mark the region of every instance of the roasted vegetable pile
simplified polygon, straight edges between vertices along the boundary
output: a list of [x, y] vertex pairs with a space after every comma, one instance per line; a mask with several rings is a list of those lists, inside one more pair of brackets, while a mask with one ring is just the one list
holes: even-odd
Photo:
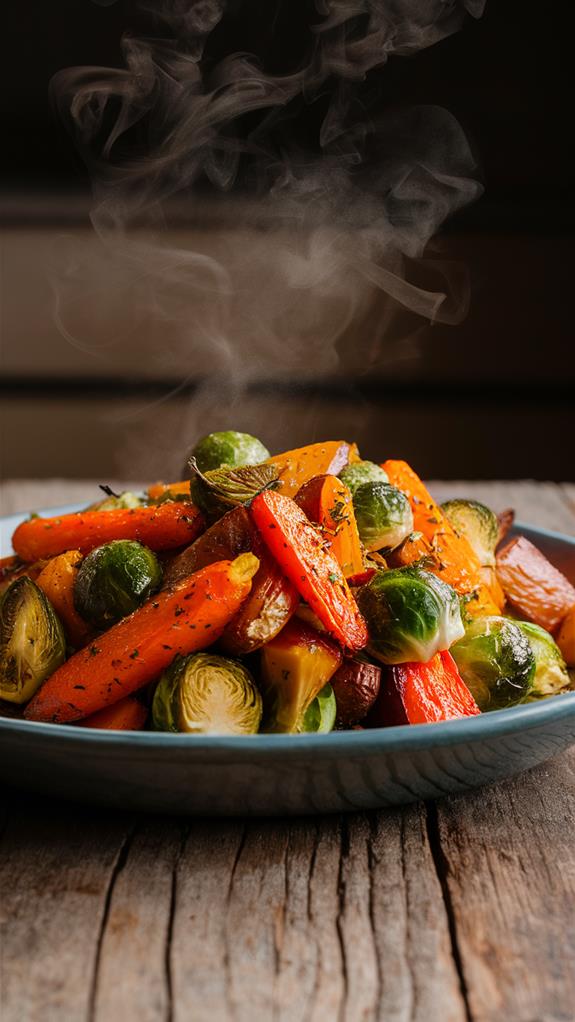
[[401, 460], [377, 464], [362, 460], [354, 444], [334, 440], [271, 456], [257, 438], [231, 431], [205, 436], [189, 454], [188, 479], [172, 484], [154, 484], [145, 495], [111, 493], [82, 512], [51, 518], [32, 516], [13, 535], [14, 555], [0, 562], [0, 714], [22, 715], [29, 720], [120, 730], [152, 729], [190, 734], [321, 733], [342, 729], [422, 723], [474, 715], [560, 694], [573, 687], [569, 669], [575, 666], [575, 587], [524, 537], [507, 538], [514, 514], [497, 515], [474, 500], [452, 500], [439, 507], [411, 467]]

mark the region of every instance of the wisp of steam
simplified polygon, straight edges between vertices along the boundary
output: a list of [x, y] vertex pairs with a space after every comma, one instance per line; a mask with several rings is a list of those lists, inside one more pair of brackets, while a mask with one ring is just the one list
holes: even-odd
[[[259, 6], [249, 0], [165, 0], [147, 7], [151, 35], [123, 37], [124, 69], [86, 67], [63, 70], [53, 79], [53, 96], [89, 168], [93, 184], [92, 224], [98, 240], [83, 252], [76, 242], [64, 252], [55, 287], [57, 324], [71, 342], [102, 358], [113, 358], [114, 349], [132, 344], [136, 373], [198, 382], [182, 442], [215, 428], [246, 428], [245, 396], [255, 381], [318, 381], [334, 375], [341, 364], [355, 372], [374, 372], [385, 358], [385, 335], [397, 310], [407, 309], [426, 320], [457, 323], [467, 311], [467, 289], [461, 277], [442, 279], [437, 287], [425, 289], [410, 280], [410, 270], [446, 218], [481, 193], [473, 156], [462, 129], [448, 110], [432, 105], [382, 110], [365, 102], [365, 84], [375, 75], [385, 77], [385, 64], [431, 46], [459, 29], [468, 16], [480, 17], [484, 0], [315, 0], [288, 67], [270, 66], [265, 43], [260, 53], [221, 52], [222, 26]], [[282, 0], [264, 4], [270, 35], [281, 13]], [[262, 437], [273, 443], [268, 422]]]

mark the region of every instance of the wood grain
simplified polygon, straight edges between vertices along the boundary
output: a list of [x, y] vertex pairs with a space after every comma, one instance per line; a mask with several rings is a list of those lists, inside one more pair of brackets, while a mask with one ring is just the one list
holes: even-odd
[[[438, 802], [378, 813], [290, 821], [212, 821], [144, 818], [69, 805], [17, 793], [4, 793], [0, 809], [0, 1017], [3, 1022], [228, 1022], [325, 1022], [572, 1022], [575, 1011], [575, 751], [504, 784]], [[574, 488], [528, 483], [432, 484], [438, 497], [468, 493], [501, 508], [514, 503], [529, 521], [575, 533]], [[25, 493], [29, 504], [41, 499], [38, 484]], [[58, 483], [59, 500], [70, 500], [65, 484]]]

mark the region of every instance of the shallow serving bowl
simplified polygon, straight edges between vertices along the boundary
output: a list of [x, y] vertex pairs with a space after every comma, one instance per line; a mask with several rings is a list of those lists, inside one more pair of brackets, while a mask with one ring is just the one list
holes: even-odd
[[[575, 743], [575, 691], [537, 703], [445, 723], [301, 736], [264, 735], [232, 738], [100, 731], [0, 718], [0, 774], [3, 782], [52, 795], [120, 807], [170, 813], [225, 815], [273, 815], [330, 812], [381, 807], [440, 796], [492, 782], [538, 764]], [[518, 524], [516, 530], [531, 539], [571, 580], [575, 581], [575, 538]], [[9, 554], [11, 533], [25, 515], [2, 518], [1, 553]], [[69, 507], [50, 512], [64, 513]]]

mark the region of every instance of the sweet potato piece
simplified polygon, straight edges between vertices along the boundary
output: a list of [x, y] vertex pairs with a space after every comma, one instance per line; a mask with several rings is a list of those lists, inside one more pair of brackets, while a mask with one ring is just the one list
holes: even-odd
[[76, 648], [86, 645], [94, 633], [92, 628], [83, 619], [75, 608], [74, 601], [74, 586], [79, 566], [84, 557], [79, 550], [71, 550], [56, 556], [48, 561], [36, 579], [36, 583], [49, 600], [64, 626], [70, 644]]
[[345, 657], [343, 662], [331, 679], [331, 684], [336, 698], [337, 708], [337, 715], [336, 722], [339, 727], [349, 728], [363, 720], [366, 716], [377, 698], [381, 683], [382, 667], [349, 657]]
[[496, 564], [497, 576], [508, 601], [522, 616], [551, 632], [555, 630], [575, 604], [575, 588], [560, 571], [554, 567], [540, 551], [529, 540], [521, 536], [510, 541], [496, 556]]
[[347, 579], [362, 575], [365, 571], [364, 558], [353, 507], [352, 494], [346, 485], [334, 475], [328, 474], [312, 478], [299, 489], [294, 499], [312, 523], [319, 525], [325, 537], [329, 541], [331, 550]]
[[304, 483], [316, 476], [328, 474], [337, 475], [346, 464], [358, 459], [357, 446], [343, 441], [330, 441], [310, 445], [271, 457], [267, 463], [276, 465], [280, 477], [278, 492], [285, 496], [293, 497]]
[[557, 644], [566, 662], [569, 667], [575, 667], [575, 606], [568, 611], [561, 624], [556, 637]]
[[326, 636], [322, 636], [295, 618], [271, 641], [261, 649], [262, 665], [260, 684], [264, 701], [265, 717], [264, 729], [272, 732], [291, 733], [301, 730], [305, 713], [311, 702], [332, 677], [342, 661], [342, 653], [336, 644]]

